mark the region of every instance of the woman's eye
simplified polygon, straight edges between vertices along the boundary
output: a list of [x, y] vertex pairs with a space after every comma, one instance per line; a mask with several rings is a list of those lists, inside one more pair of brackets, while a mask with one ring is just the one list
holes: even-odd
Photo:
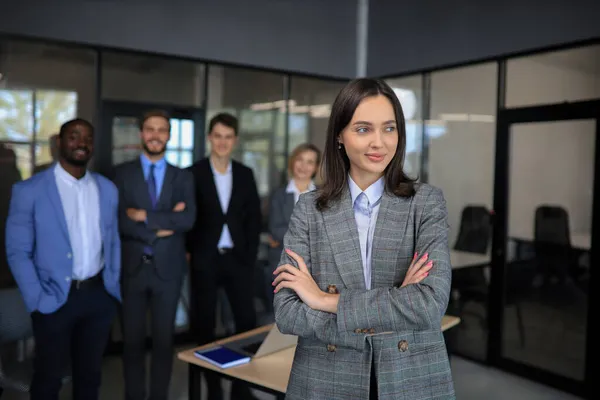
[[394, 132], [396, 129], [396, 127], [392, 126], [387, 127], [385, 128], [386, 132]]
[[357, 132], [360, 133], [364, 133], [368, 132], [368, 128], [364, 127], [359, 127], [358, 129], [357, 127]]

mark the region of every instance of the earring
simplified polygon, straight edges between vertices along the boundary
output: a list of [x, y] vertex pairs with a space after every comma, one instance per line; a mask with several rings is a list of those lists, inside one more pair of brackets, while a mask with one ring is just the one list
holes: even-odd
[[341, 143], [338, 142], [338, 150], [341, 150], [342, 146]]

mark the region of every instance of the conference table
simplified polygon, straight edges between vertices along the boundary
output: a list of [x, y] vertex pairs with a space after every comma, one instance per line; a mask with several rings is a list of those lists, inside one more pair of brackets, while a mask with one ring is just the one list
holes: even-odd
[[[248, 386], [273, 395], [278, 399], [284, 399], [292, 366], [296, 346], [291, 347], [254, 359], [249, 363], [229, 368], [223, 369], [202, 360], [194, 355], [194, 351], [243, 340], [255, 335], [264, 334], [272, 329], [273, 323], [264, 326], [202, 346], [183, 351], [177, 354], [178, 359], [188, 364], [189, 374], [188, 382], [189, 400], [201, 400], [201, 373], [206, 370], [215, 371], [225, 379], [242, 381]], [[460, 318], [447, 315], [442, 318], [442, 331], [445, 332], [460, 323]]]

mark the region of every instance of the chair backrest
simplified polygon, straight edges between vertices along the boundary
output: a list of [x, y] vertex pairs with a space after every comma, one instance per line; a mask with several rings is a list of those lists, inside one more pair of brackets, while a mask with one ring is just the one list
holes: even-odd
[[489, 243], [491, 235], [491, 230], [492, 224], [490, 211], [485, 206], [477, 205], [468, 205], [463, 208], [461, 216], [460, 229], [454, 247], [455, 250], [472, 252], [483, 254], [487, 253]]
[[570, 247], [570, 233], [568, 212], [563, 207], [554, 205], [541, 205], [535, 210], [534, 240], [536, 244], [538, 243], [558, 245]]

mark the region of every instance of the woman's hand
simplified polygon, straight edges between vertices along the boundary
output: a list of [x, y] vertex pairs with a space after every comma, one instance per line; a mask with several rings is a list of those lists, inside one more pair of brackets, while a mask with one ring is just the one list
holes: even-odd
[[272, 284], [275, 288], [274, 293], [278, 292], [283, 288], [287, 288], [293, 290], [307, 306], [315, 310], [330, 312], [335, 313], [337, 310], [337, 306], [339, 295], [326, 293], [319, 288], [309, 271], [302, 257], [290, 250], [286, 249], [285, 252], [297, 262], [298, 268], [288, 264], [280, 265], [274, 272], [275, 278]]
[[418, 258], [418, 254], [416, 252], [412, 261], [401, 287], [403, 287], [409, 284], [415, 284], [421, 282], [424, 278], [428, 276], [430, 269], [434, 266], [432, 261], [427, 262], [428, 257], [427, 253], [420, 258]]

